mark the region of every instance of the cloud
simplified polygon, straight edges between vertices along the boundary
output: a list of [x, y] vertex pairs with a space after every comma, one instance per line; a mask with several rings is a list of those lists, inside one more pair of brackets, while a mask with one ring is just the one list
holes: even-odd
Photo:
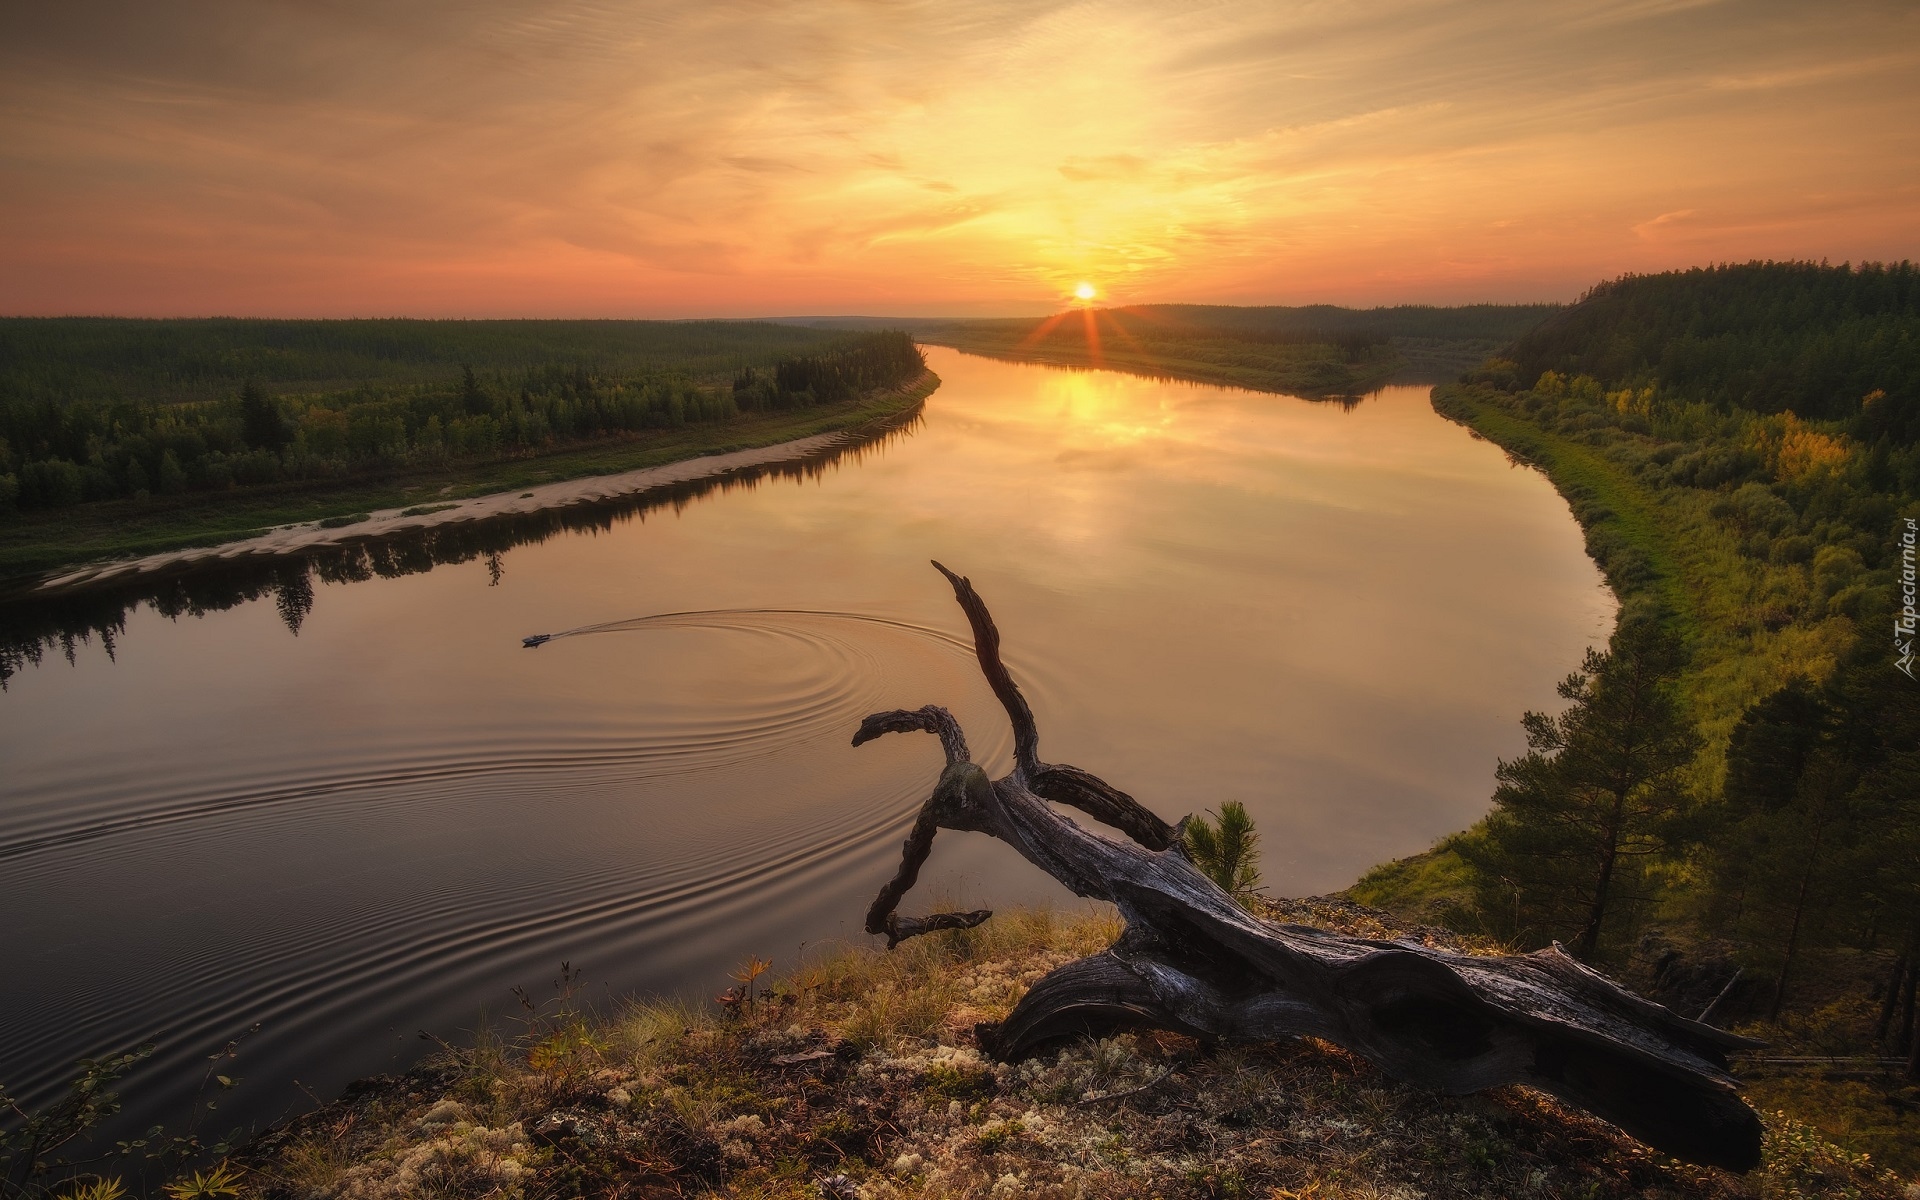
[[1139, 0], [815, 0], [560, 0], [552, 3], [184, 0], [168, 5], [82, 1], [0, 9], [0, 306], [11, 311], [205, 311], [658, 314], [860, 308], [865, 297], [917, 295], [931, 311], [1045, 307], [1084, 277], [1121, 303], [1131, 299], [1428, 300], [1567, 297], [1603, 275], [1684, 264], [1670, 255], [1861, 258], [1911, 255], [1920, 167], [1912, 57], [1920, 15], [1902, 5], [1730, 5], [1667, 0], [1546, 7], [1511, 0], [1381, 0], [1337, 6], [1225, 2], [1176, 8]]
[[1689, 222], [1696, 216], [1696, 209], [1682, 209], [1663, 213], [1632, 226], [1632, 232], [1644, 239], [1651, 239], [1661, 235], [1667, 228]]

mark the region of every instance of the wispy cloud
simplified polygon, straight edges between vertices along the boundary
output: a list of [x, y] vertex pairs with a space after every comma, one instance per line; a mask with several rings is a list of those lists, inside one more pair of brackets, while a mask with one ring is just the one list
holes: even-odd
[[1568, 296], [1605, 274], [1712, 258], [1909, 256], [1920, 233], [1916, 63], [1920, 16], [1908, 5], [1586, 0], [1552, 7], [1511, 0], [1378, 0], [1341, 6], [1234, 1], [1186, 7], [1131, 0], [711, 0], [296, 2], [83, 0], [0, 10], [0, 308], [12, 311], [553, 312], [623, 314], [849, 309], [914, 295], [923, 310], [1044, 309], [1081, 277], [1115, 298], [1393, 301]]

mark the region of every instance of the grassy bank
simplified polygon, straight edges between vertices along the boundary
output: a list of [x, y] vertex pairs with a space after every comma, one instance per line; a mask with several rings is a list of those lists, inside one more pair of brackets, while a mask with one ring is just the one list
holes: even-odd
[[617, 434], [554, 451], [473, 464], [395, 468], [339, 481], [292, 482], [216, 493], [187, 492], [176, 495], [101, 501], [70, 508], [18, 513], [0, 523], [0, 577], [27, 575], [81, 562], [219, 544], [279, 526], [335, 518], [378, 509], [422, 505], [588, 476], [615, 473], [729, 451], [767, 446], [832, 431], [847, 430], [895, 418], [915, 408], [939, 386], [930, 371], [907, 387], [836, 404], [780, 411], [744, 412], [725, 422]]
[[[1846, 588], [1820, 582], [1809, 564], [1755, 551], [1729, 516], [1726, 493], [1661, 485], [1658, 458], [1674, 459], [1658, 437], [1626, 430], [1591, 430], [1570, 437], [1530, 417], [1527, 397], [1481, 385], [1437, 387], [1434, 407], [1548, 476], [1582, 527], [1589, 552], [1623, 605], [1623, 618], [1649, 614], [1682, 631], [1692, 654], [1677, 684], [1703, 742], [1692, 776], [1705, 841], [1724, 816], [1728, 753], [1735, 732], [1752, 706], [1794, 680], [1827, 680], [1859, 639], [1862, 605], [1831, 602]], [[1793, 1113], [1823, 1133], [1909, 1170], [1920, 1170], [1920, 1089], [1896, 1068], [1860, 1070], [1857, 1059], [1883, 1053], [1884, 1026], [1877, 1020], [1886, 959], [1900, 944], [1896, 936], [1861, 944], [1821, 926], [1833, 943], [1821, 948], [1817, 971], [1802, 980], [1800, 1003], [1773, 1020], [1754, 1008], [1770, 970], [1778, 970], [1778, 949], [1764, 936], [1726, 924], [1711, 893], [1711, 851], [1680, 846], [1656, 868], [1633, 928], [1635, 937], [1654, 933], [1656, 950], [1625, 952], [1613, 965], [1651, 990], [1655, 957], [1679, 944], [1689, 959], [1713, 958], [1724, 972], [1743, 962], [1761, 987], [1745, 994], [1743, 1031], [1770, 1042], [1773, 1056], [1849, 1060], [1823, 1069], [1816, 1061], [1746, 1071], [1757, 1105]], [[1486, 889], [1450, 837], [1430, 852], [1378, 866], [1346, 893], [1361, 903], [1386, 905], [1405, 916], [1474, 930], [1488, 926], [1478, 909]], [[1868, 858], [1849, 888], [1827, 883], [1818, 899], [1828, 906], [1877, 906]], [[1867, 830], [1869, 839], [1898, 839], [1899, 828]]]
[[1636, 484], [1630, 474], [1605, 458], [1596, 446], [1553, 434], [1500, 407], [1497, 395], [1484, 388], [1447, 386], [1434, 389], [1433, 408], [1504, 449], [1510, 457], [1541, 470], [1569, 505], [1584, 534], [1588, 551], [1617, 597], [1653, 606], [1690, 629], [1697, 628], [1697, 617], [1656, 499]]
[[1512, 394], [1477, 385], [1450, 385], [1434, 389], [1434, 408], [1547, 475], [1581, 526], [1588, 550], [1623, 607], [1623, 618], [1642, 612], [1667, 622], [1687, 641], [1692, 658], [1681, 685], [1706, 742], [1701, 755], [1702, 787], [1716, 787], [1731, 731], [1753, 703], [1795, 678], [1825, 679], [1859, 635], [1858, 609], [1829, 604], [1832, 594], [1805, 564], [1754, 555], [1738, 519], [1730, 520], [1723, 492], [1665, 486], [1651, 471], [1673, 455], [1658, 438], [1621, 429], [1591, 429], [1574, 436], [1532, 421]]
[[[1731, 504], [1730, 490], [1671, 486], [1663, 471], [1694, 446], [1626, 428], [1576, 420], [1579, 433], [1543, 424], [1527, 411], [1533, 397], [1474, 383], [1436, 387], [1433, 407], [1548, 476], [1580, 525], [1590, 554], [1622, 606], [1623, 619], [1646, 614], [1679, 631], [1691, 656], [1679, 684], [1704, 739], [1699, 761], [1698, 787], [1709, 793], [1719, 788], [1732, 730], [1753, 704], [1794, 679], [1825, 680], [1857, 641], [1872, 587], [1886, 585], [1861, 567], [1860, 553], [1844, 558], [1854, 531], [1831, 524], [1822, 530], [1841, 553], [1816, 555], [1817, 546], [1783, 555], [1753, 546], [1752, 519]], [[1824, 572], [1814, 570], [1816, 556], [1836, 565]]]
[[[1070, 1045], [1015, 1066], [983, 1060], [974, 1048], [973, 1025], [1002, 1017], [1046, 970], [1109, 944], [1118, 922], [1103, 912], [1011, 911], [975, 929], [919, 938], [892, 952], [846, 949], [754, 981], [752, 998], [721, 1007], [637, 1003], [591, 1015], [560, 994], [517, 1027], [444, 1052], [410, 1076], [366, 1081], [332, 1104], [260, 1139], [235, 1159], [241, 1195], [276, 1198], [454, 1196], [1005, 1197], [1298, 1197], [1335, 1198], [1540, 1196], [1717, 1198], [1840, 1195], [1895, 1200], [1900, 1181], [1782, 1116], [1769, 1117], [1766, 1165], [1748, 1178], [1666, 1161], [1595, 1120], [1520, 1088], [1449, 1098], [1394, 1083], [1357, 1058], [1319, 1041], [1214, 1049], [1171, 1034], [1133, 1034]], [[1395, 928], [1382, 914], [1327, 900], [1266, 905], [1262, 915], [1367, 936], [1413, 935], [1453, 942], [1446, 933]]]
[[1512, 940], [1522, 950], [1557, 939], [1680, 1012], [1703, 1012], [1772, 1043], [1777, 1062], [1753, 1076], [1757, 1095], [1859, 1146], [1907, 1155], [1920, 1140], [1920, 1039], [1913, 1016], [1920, 949], [1920, 790], [1920, 701], [1894, 635], [1903, 547], [1920, 513], [1920, 274], [1911, 265], [1768, 263], [1629, 278], [1607, 284], [1432, 398], [1436, 409], [1545, 473], [1567, 501], [1621, 606], [1620, 629], [1561, 691], [1566, 711], [1526, 717], [1528, 753], [1498, 765], [1490, 815], [1430, 851], [1373, 869], [1347, 894], [1414, 918]]

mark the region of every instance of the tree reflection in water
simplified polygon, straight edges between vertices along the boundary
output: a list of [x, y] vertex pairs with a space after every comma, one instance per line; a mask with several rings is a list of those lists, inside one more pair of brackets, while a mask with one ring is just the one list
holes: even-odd
[[422, 573], [437, 567], [486, 559], [490, 587], [502, 582], [507, 551], [573, 532], [603, 532], [661, 509], [681, 510], [706, 497], [778, 480], [807, 481], [862, 459], [895, 439], [910, 436], [922, 423], [917, 413], [907, 420], [878, 430], [873, 436], [799, 459], [747, 467], [703, 479], [663, 485], [613, 499], [586, 501], [548, 510], [455, 522], [286, 554], [203, 560], [166, 569], [116, 576], [66, 589], [45, 590], [31, 580], [0, 593], [0, 691], [12, 676], [57, 651], [73, 664], [80, 650], [97, 642], [111, 660], [130, 614], [142, 604], [169, 618], [196, 617], [271, 597], [288, 631], [296, 637], [316, 601], [315, 583], [343, 584]]

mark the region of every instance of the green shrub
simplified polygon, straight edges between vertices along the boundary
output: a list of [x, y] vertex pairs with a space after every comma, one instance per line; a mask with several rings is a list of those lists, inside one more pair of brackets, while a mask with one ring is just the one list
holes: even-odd
[[62, 459], [50, 459], [25, 464], [21, 469], [17, 502], [24, 508], [55, 508], [68, 507], [80, 503], [84, 494], [84, 478], [82, 470], [75, 463]]

